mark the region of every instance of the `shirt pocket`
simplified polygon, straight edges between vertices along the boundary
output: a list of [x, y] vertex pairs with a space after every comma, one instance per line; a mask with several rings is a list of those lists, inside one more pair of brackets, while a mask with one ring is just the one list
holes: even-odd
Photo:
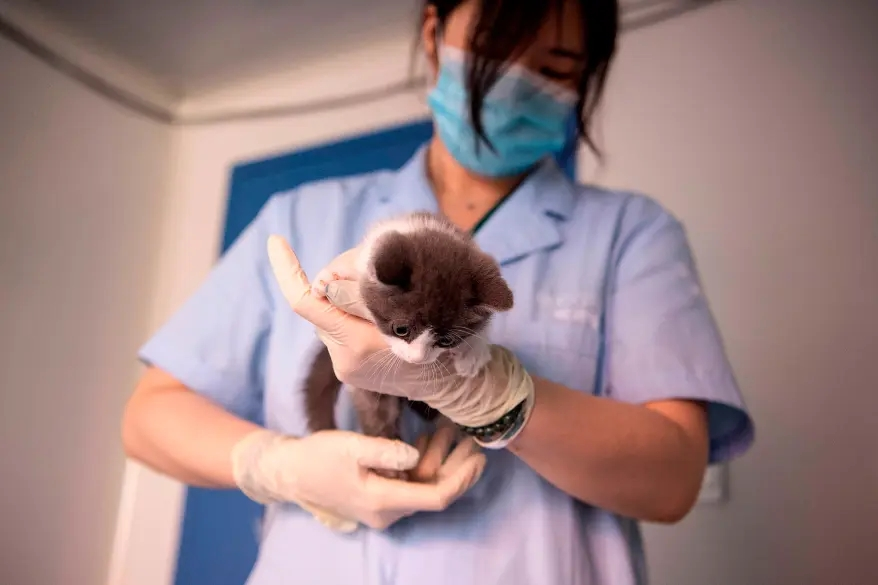
[[601, 338], [596, 319], [561, 319], [558, 315], [542, 312], [531, 319], [511, 319], [499, 325], [491, 340], [512, 350], [528, 371], [535, 375], [580, 391], [594, 393], [599, 361], [601, 357]]

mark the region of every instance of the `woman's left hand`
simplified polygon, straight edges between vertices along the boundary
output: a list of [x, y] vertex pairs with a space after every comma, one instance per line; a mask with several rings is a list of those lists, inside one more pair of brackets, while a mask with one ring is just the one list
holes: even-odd
[[[523, 401], [532, 402], [533, 384], [530, 377], [512, 353], [500, 346], [491, 346], [492, 359], [479, 375], [469, 378], [456, 374], [447, 356], [432, 364], [416, 365], [396, 359], [392, 368], [378, 368], [378, 364], [389, 355], [391, 350], [375, 325], [365, 319], [368, 313], [362, 305], [355, 280], [331, 280], [326, 288], [326, 299], [314, 292], [294, 252], [283, 238], [273, 235], [268, 242], [268, 252], [273, 272], [287, 301], [296, 313], [316, 326], [318, 334], [330, 353], [336, 376], [344, 383], [361, 389], [404, 397], [425, 403], [461, 426], [476, 427], [495, 422]], [[354, 274], [353, 255], [350, 250], [335, 259], [321, 274], [336, 272], [341, 276]]]

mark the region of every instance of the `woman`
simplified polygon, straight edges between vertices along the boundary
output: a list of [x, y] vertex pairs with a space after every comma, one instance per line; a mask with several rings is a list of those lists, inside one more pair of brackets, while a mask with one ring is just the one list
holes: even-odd
[[[192, 485], [240, 488], [253, 499], [270, 504], [271, 516], [249, 584], [296, 583], [396, 583], [623, 585], [646, 582], [637, 521], [676, 523], [694, 504], [706, 463], [739, 455], [752, 443], [753, 431], [698, 279], [682, 226], [647, 197], [572, 184], [557, 167], [550, 156], [562, 148], [571, 114], [578, 116], [580, 136], [592, 148], [589, 129], [615, 49], [618, 5], [612, 0], [541, 2], [426, 0], [420, 39], [434, 78], [429, 98], [437, 135], [399, 171], [323, 182], [274, 196], [187, 303], [143, 348], [140, 356], [149, 366], [127, 407], [122, 434], [128, 455]], [[406, 440], [422, 436], [418, 449], [340, 429], [307, 436], [298, 393], [314, 347], [314, 325], [320, 329], [341, 379], [370, 384], [363, 361], [382, 344], [373, 327], [309, 295], [303, 272], [314, 275], [355, 245], [372, 221], [417, 208], [440, 211], [462, 228], [475, 230], [476, 242], [499, 261], [515, 296], [515, 309], [496, 317], [490, 335], [499, 348], [477, 386], [452, 379], [443, 382], [439, 411], [464, 427], [488, 404], [498, 416], [514, 406], [501, 433], [481, 438], [484, 451], [466, 439], [451, 450], [453, 432], [446, 427], [434, 433], [414, 413], [406, 413]], [[412, 482], [388, 480], [365, 470], [370, 467], [416, 468]], [[416, 384], [392, 390], [417, 400], [426, 398]], [[342, 398], [338, 418], [352, 428], [351, 405]], [[479, 400], [457, 400], [466, 392]]]

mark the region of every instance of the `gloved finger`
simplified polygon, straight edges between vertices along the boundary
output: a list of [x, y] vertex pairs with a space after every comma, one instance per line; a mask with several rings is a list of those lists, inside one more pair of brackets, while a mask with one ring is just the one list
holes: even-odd
[[267, 251], [272, 270], [284, 296], [294, 310], [306, 297], [310, 296], [310, 284], [295, 254], [283, 236], [271, 235], [267, 242]]
[[367, 478], [367, 489], [374, 510], [399, 510], [408, 513], [412, 511], [442, 511], [469, 489], [480, 478], [485, 462], [485, 456], [479, 452], [471, 455], [451, 473], [439, 477], [435, 483], [426, 483], [408, 482], [388, 479], [371, 473]]
[[413, 470], [412, 477], [413, 481], [419, 481], [424, 482], [433, 480], [443, 463], [450, 449], [456, 435], [456, 429], [448, 426], [444, 426], [439, 428], [432, 436], [428, 438], [417, 467]]
[[310, 294], [310, 284], [294, 252], [283, 237], [276, 235], [271, 235], [268, 240], [267, 247], [269, 259], [274, 274], [284, 296], [294, 311], [320, 329], [331, 332], [336, 331], [340, 325], [340, 320], [345, 314], [325, 300]]
[[335, 306], [341, 309], [347, 313], [352, 314], [371, 322], [372, 318], [371, 314], [366, 307], [360, 294], [359, 282], [354, 280], [333, 280], [328, 283], [324, 291], [326, 298]]
[[415, 443], [415, 447], [418, 451], [421, 457], [422, 458], [429, 444], [430, 436], [426, 434], [422, 434], [416, 439]]
[[424, 455], [429, 445], [430, 435], [426, 434], [421, 434], [416, 440], [414, 444], [419, 453], [419, 460], [418, 465], [411, 471], [412, 481], [423, 481], [422, 474], [419, 470], [422, 468]]
[[448, 475], [448, 481], [446, 482], [441, 468], [439, 474], [439, 484], [444, 485], [449, 497], [452, 502], [460, 497], [475, 485], [478, 481], [483, 473], [486, 462], [486, 458], [484, 454], [480, 452], [472, 452], [464, 458], [454, 471]]
[[319, 514], [314, 516], [321, 524], [332, 530], [343, 533], [351, 533], [357, 530], [359, 524], [357, 522], [349, 520], [341, 519], [337, 517], [328, 515], [324, 516]]
[[442, 488], [446, 498], [451, 502], [455, 501], [475, 485], [480, 478], [486, 463], [486, 458], [475, 443], [468, 439], [457, 446], [437, 473], [436, 484]]
[[482, 450], [477, 443], [470, 437], [465, 437], [462, 441], [457, 444], [454, 449], [437, 471], [437, 476], [444, 476], [453, 475], [461, 467], [465, 465], [471, 458], [480, 454]]
[[328, 528], [344, 533], [349, 533], [356, 530], [359, 522], [338, 516], [318, 506], [305, 502], [299, 502], [300, 507], [311, 514], [319, 522]]
[[354, 447], [356, 451], [354, 455], [357, 464], [364, 468], [392, 470], [410, 470], [418, 464], [420, 454], [416, 448], [401, 441], [388, 439], [380, 437], [370, 437], [363, 435], [358, 435]]

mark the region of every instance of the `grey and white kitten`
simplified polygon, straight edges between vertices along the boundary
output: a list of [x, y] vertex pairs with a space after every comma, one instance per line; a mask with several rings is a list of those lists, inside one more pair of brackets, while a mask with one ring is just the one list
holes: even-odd
[[[457, 374], [475, 377], [490, 359], [489, 344], [482, 334], [494, 313], [512, 309], [514, 296], [502, 277], [496, 261], [479, 248], [468, 234], [440, 215], [424, 212], [416, 212], [374, 224], [359, 247], [356, 276], [359, 282], [362, 299], [374, 322], [385, 337], [394, 358], [417, 364], [431, 364], [448, 351]], [[334, 409], [341, 384], [335, 376], [328, 350], [321, 344], [305, 382], [304, 395], [309, 429], [313, 432], [336, 428]], [[400, 417], [406, 401], [397, 397], [355, 388], [349, 388], [362, 432], [367, 435], [396, 439], [400, 438]], [[432, 418], [428, 408], [420, 403], [410, 403], [414, 410], [426, 418]], [[392, 371], [393, 365], [382, 363], [380, 368], [376, 363], [376, 375]], [[384, 473], [393, 477], [405, 477], [404, 473]]]

